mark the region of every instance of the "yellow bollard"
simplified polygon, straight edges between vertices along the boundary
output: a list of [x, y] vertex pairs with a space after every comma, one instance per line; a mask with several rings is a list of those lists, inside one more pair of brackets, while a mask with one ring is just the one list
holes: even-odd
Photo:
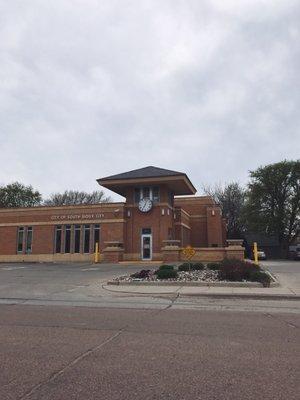
[[257, 265], [258, 265], [258, 255], [257, 242], [254, 242], [253, 245], [254, 263]]
[[97, 241], [95, 244], [95, 256], [94, 260], [96, 264], [97, 263], [99, 262], [99, 244]]

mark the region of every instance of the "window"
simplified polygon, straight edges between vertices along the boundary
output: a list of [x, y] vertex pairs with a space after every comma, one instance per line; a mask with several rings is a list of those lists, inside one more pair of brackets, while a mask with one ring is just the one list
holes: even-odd
[[89, 253], [90, 251], [90, 225], [84, 225], [84, 253]]
[[80, 253], [81, 234], [81, 226], [79, 225], [75, 225], [74, 234], [74, 253]]
[[56, 226], [55, 241], [55, 252], [57, 253], [61, 253], [62, 234], [62, 227], [60, 226]]
[[66, 253], [70, 253], [71, 247], [71, 225], [66, 225], [65, 230], [65, 246], [64, 251]]
[[135, 188], [134, 191], [134, 199], [135, 203], [139, 203], [140, 199], [143, 198], [147, 198], [151, 199], [154, 203], [156, 203], [160, 201], [160, 192], [159, 187], [155, 186], [156, 187], [149, 187]]
[[142, 234], [151, 234], [151, 228], [143, 228], [142, 230]]
[[33, 229], [32, 227], [28, 227], [26, 231], [26, 253], [29, 254], [32, 252], [32, 241], [33, 233]]
[[98, 224], [97, 223], [94, 227], [94, 250], [95, 252], [96, 243], [98, 243], [99, 245], [100, 237], [100, 225]]
[[160, 201], [159, 188], [160, 187], [153, 187], [152, 194], [152, 198], [153, 202], [157, 203], [158, 202]]
[[140, 188], [135, 188], [134, 191], [134, 199], [135, 203], [139, 203], [140, 200], [141, 190]]
[[18, 253], [22, 253], [23, 251], [24, 232], [24, 227], [19, 227], [18, 232], [17, 247], [17, 251]]
[[174, 193], [172, 192], [168, 192], [169, 202], [169, 203], [172, 207], [174, 203]]
[[143, 190], [143, 196], [141, 197], [146, 198], [150, 199], [150, 188], [148, 187], [144, 187]]

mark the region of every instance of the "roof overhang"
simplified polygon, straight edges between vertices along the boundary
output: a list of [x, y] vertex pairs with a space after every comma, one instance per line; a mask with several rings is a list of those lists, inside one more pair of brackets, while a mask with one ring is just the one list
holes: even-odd
[[196, 189], [193, 185], [185, 173], [181, 175], [179, 175], [160, 177], [150, 177], [142, 178], [122, 179], [97, 179], [97, 182], [102, 186], [122, 196], [126, 197], [126, 188], [133, 186], [161, 185], [165, 185], [176, 195], [190, 195], [196, 193]]

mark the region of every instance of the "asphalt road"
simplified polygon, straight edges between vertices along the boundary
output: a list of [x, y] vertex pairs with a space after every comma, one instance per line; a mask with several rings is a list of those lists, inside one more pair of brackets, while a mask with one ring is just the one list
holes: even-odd
[[[177, 299], [171, 296], [143, 296], [112, 294], [102, 289], [102, 283], [115, 276], [140, 269], [137, 265], [133, 267], [78, 264], [55, 265], [51, 264], [0, 264], [0, 400], [59, 400], [170, 399], [175, 400], [204, 399], [254, 399], [291, 400], [299, 398], [299, 329], [300, 323], [299, 302], [202, 298], [187, 298]], [[290, 265], [282, 272], [291, 278], [297, 272], [298, 265]], [[275, 263], [273, 268], [285, 268]]]
[[291, 400], [299, 398], [299, 336], [300, 316], [295, 314], [252, 313], [178, 310], [167, 308], [160, 310], [135, 310], [70, 307], [42, 307], [14, 305], [10, 306], [0, 305], [0, 400], [75, 400], [170, 399], [175, 400], [216, 399], [245, 400], [250, 399]]

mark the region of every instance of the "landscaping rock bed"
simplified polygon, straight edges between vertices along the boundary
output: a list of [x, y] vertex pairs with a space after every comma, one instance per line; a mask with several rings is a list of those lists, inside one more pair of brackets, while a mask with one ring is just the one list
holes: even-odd
[[162, 265], [156, 270], [145, 269], [131, 275], [119, 276], [108, 284], [154, 284], [161, 285], [165, 284], [174, 285], [206, 285], [221, 286], [225, 285], [240, 286], [262, 286], [269, 287], [274, 281], [272, 276], [258, 266], [250, 262], [244, 261], [226, 259], [222, 262], [218, 263], [209, 263], [205, 265], [201, 263], [184, 263], [177, 267], [170, 265]]
[[163, 279], [159, 279], [155, 273], [155, 271], [150, 271], [148, 276], [141, 278], [125, 275], [114, 279], [115, 281], [124, 282], [122, 283], [129, 282], [153, 282], [157, 281], [161, 282], [165, 281], [166, 282], [188, 282], [195, 281], [210, 282], [214, 282], [219, 281], [218, 276], [218, 271], [204, 270], [200, 271], [196, 270], [194, 271], [179, 271], [176, 278]]

